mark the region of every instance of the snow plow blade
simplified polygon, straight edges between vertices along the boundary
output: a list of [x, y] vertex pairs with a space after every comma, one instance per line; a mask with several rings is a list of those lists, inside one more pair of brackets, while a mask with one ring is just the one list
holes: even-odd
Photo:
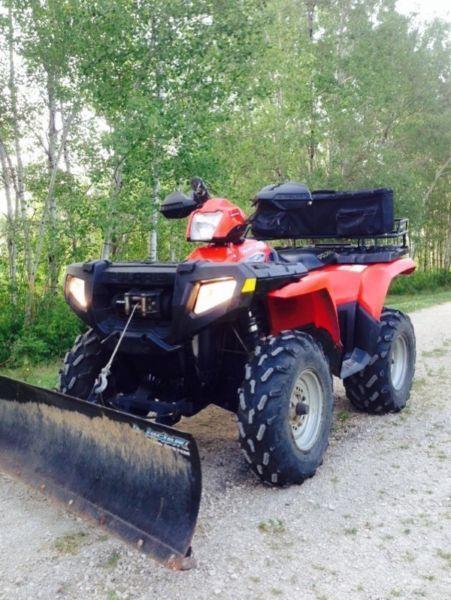
[[201, 494], [201, 469], [197, 446], [192, 436], [174, 429], [56, 392], [36, 387], [0, 376], [0, 468], [39, 488], [46, 494], [62, 502], [71, 510], [90, 518], [166, 566], [176, 570], [192, 567], [191, 540], [197, 520]]

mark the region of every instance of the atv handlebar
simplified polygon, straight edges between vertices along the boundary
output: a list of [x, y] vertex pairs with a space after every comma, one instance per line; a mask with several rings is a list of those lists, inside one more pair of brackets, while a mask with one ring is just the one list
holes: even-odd
[[160, 208], [161, 213], [168, 219], [174, 219], [185, 218], [195, 210], [204, 204], [210, 197], [209, 191], [201, 178], [195, 177], [190, 180], [191, 190], [189, 196], [180, 191], [176, 191], [166, 196]]
[[210, 195], [208, 190], [203, 180], [197, 177], [193, 177], [190, 182], [193, 193], [193, 199], [196, 203], [201, 205], [209, 199]]

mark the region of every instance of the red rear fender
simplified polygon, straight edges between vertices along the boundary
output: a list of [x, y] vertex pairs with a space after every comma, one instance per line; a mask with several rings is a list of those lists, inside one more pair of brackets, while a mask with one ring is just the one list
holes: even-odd
[[359, 304], [370, 314], [375, 318], [379, 319], [384, 305], [389, 287], [394, 278], [401, 274], [406, 275], [411, 273], [415, 270], [416, 266], [413, 260], [409, 258], [403, 258], [390, 263], [380, 263], [367, 268], [362, 273], [362, 275], [358, 299]]
[[274, 334], [286, 329], [302, 328], [310, 325], [327, 330], [335, 344], [340, 343], [340, 334], [337, 307], [352, 302], [358, 302], [365, 311], [379, 321], [390, 284], [397, 275], [413, 273], [416, 264], [409, 258], [403, 258], [390, 263], [382, 263], [368, 266], [362, 265], [330, 266], [318, 271], [310, 273], [299, 281], [272, 292], [268, 296], [268, 309], [271, 332]]

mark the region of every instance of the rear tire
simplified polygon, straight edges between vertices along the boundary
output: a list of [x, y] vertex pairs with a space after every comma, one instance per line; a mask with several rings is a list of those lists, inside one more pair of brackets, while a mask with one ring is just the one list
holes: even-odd
[[257, 347], [251, 360], [246, 366], [246, 377], [239, 395], [238, 421], [241, 446], [245, 457], [252, 469], [264, 483], [277, 486], [302, 483], [305, 479], [314, 475], [317, 468], [321, 463], [327, 446], [332, 420], [333, 398], [331, 377], [328, 362], [320, 345], [308, 333], [287, 331], [275, 337], [270, 336], [261, 346]]
[[409, 398], [415, 369], [416, 353], [416, 347], [414, 329], [408, 316], [399, 311], [391, 309], [384, 309], [381, 318], [382, 325], [377, 344], [377, 349], [368, 366], [358, 373], [344, 380], [344, 384], [348, 398], [357, 409], [368, 413], [379, 414], [390, 412], [398, 412], [404, 408]]

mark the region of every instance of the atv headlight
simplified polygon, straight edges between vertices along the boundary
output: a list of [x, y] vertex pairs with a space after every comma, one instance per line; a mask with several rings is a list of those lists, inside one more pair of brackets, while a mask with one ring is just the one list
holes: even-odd
[[218, 280], [201, 284], [199, 290], [194, 308], [194, 314], [201, 314], [219, 305], [228, 301], [232, 298], [237, 285], [237, 282], [233, 279], [229, 279], [225, 280]]
[[190, 228], [190, 234], [189, 236], [191, 241], [211, 241], [223, 214], [221, 210], [216, 212], [206, 213], [199, 212], [193, 215]]
[[87, 300], [85, 290], [85, 281], [82, 279], [69, 275], [68, 275], [66, 279], [65, 293], [67, 298], [73, 299], [81, 309], [87, 309]]

